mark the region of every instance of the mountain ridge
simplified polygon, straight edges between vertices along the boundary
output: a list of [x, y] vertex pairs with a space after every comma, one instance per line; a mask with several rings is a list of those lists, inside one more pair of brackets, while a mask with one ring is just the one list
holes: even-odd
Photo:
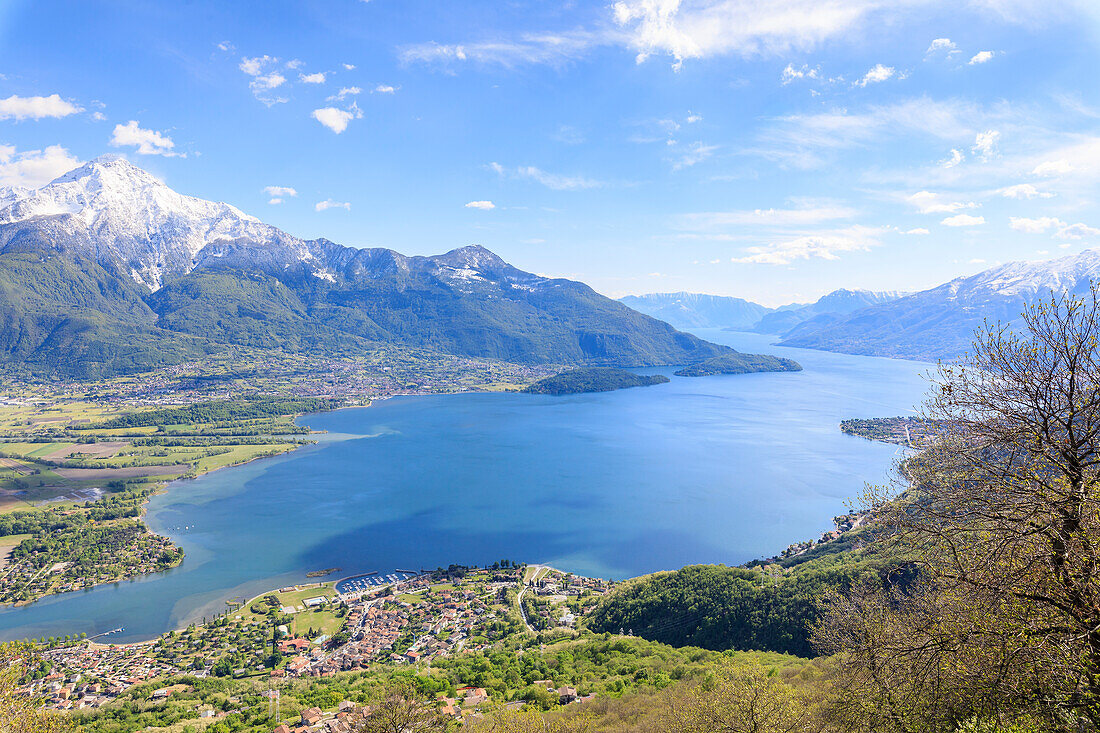
[[[520, 271], [479, 244], [456, 248], [437, 256], [408, 256], [385, 248], [355, 249], [324, 239], [302, 240], [226, 204], [178, 194], [158, 179], [115, 155], [90, 161], [35, 191], [9, 189], [0, 212], [0, 287], [7, 296], [0, 306], [0, 342], [8, 359], [26, 367], [81, 377], [104, 376], [193, 357], [226, 344], [347, 353], [384, 344], [421, 347], [443, 353], [524, 363], [628, 367], [690, 364], [733, 351], [678, 330], [599, 294], [583, 283]], [[66, 323], [71, 330], [62, 350], [51, 338]]]
[[693, 293], [680, 291], [673, 293], [653, 293], [637, 296], [624, 296], [619, 301], [641, 312], [669, 323], [678, 328], [749, 328], [773, 309], [741, 298]]
[[842, 318], [810, 328], [806, 324], [784, 336], [781, 345], [867, 355], [928, 360], [957, 358], [970, 348], [973, 332], [987, 321], [1018, 329], [1021, 322], [1020, 315], [1026, 306], [1053, 293], [1086, 294], [1092, 281], [1100, 278], [1100, 252], [1085, 249], [1079, 253], [1049, 260], [1008, 262], [972, 275], [959, 277], [937, 286], [889, 302], [872, 305], [855, 311]]

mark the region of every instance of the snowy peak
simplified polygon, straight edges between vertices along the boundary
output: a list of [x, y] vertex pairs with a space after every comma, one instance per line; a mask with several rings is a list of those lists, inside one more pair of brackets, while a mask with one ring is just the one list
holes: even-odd
[[1077, 254], [1041, 262], [1011, 262], [892, 301], [869, 306], [845, 318], [810, 322], [784, 335], [784, 345], [862, 354], [925, 359], [954, 359], [970, 351], [974, 332], [986, 322], [1003, 324], [1012, 329], [1020, 328], [1022, 312], [1027, 305], [1055, 293], [1080, 295], [1088, 292], [1092, 280], [1100, 279], [1100, 254], [1087, 250]]
[[89, 224], [99, 221], [118, 226], [122, 233], [143, 229], [147, 235], [168, 221], [193, 220], [194, 224], [219, 220], [244, 224], [260, 224], [258, 220], [227, 204], [211, 202], [177, 193], [153, 175], [117, 156], [101, 156], [59, 177], [42, 188], [20, 197], [0, 213], [0, 224], [37, 217], [71, 213]]
[[458, 248], [441, 255], [430, 258], [441, 264], [457, 268], [466, 268], [474, 270], [497, 270], [507, 267], [507, 263], [497, 255], [480, 245], [471, 245]]
[[136, 281], [156, 292], [168, 281], [197, 269], [226, 268], [267, 272], [277, 277], [308, 275], [332, 283], [345, 279], [409, 278], [425, 272], [451, 287], [466, 292], [488, 288], [531, 289], [546, 279], [520, 271], [478, 244], [430, 257], [408, 257], [385, 249], [361, 250], [344, 247], [322, 239], [309, 241], [294, 237], [229, 205], [180, 194], [153, 175], [118, 156], [101, 156], [63, 175], [36, 191], [0, 189], [0, 252], [9, 247], [45, 246], [121, 266]]
[[891, 301], [903, 296], [895, 291], [874, 291], [859, 289], [839, 289], [829, 293], [821, 298], [809, 307], [816, 313], [847, 313], [869, 305]]
[[107, 154], [98, 157], [58, 177], [48, 185], [69, 183], [86, 179], [91, 179], [100, 182], [115, 180], [121, 180], [130, 181], [142, 186], [157, 185], [164, 186], [163, 182], [148, 172], [130, 163], [123, 156]]
[[956, 293], [985, 294], [1009, 297], [1022, 297], [1029, 300], [1037, 296], [1041, 297], [1052, 291], [1057, 293], [1078, 291], [1088, 286], [1090, 280], [1100, 278], [1100, 254], [1092, 250], [1085, 250], [1079, 253], [1051, 260], [1034, 262], [1021, 261], [1011, 262], [986, 270], [970, 277], [958, 278], [946, 284], [942, 288], [951, 287]]
[[305, 244], [225, 203], [207, 201], [178, 193], [151, 174], [117, 156], [101, 156], [65, 174], [40, 189], [22, 195], [0, 194], [0, 228], [7, 224], [39, 221], [69, 236], [56, 244], [98, 259], [113, 259], [123, 264], [136, 280], [156, 291], [163, 283], [165, 277], [188, 273], [200, 259], [204, 248], [245, 240], [261, 246], [281, 245], [295, 249], [299, 260], [311, 259]]
[[0, 211], [32, 193], [32, 189], [17, 186], [15, 187], [0, 187]]

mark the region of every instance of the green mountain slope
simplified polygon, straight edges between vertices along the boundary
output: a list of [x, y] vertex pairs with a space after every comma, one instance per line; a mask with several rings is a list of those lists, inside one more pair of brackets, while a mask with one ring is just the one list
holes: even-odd
[[0, 253], [0, 355], [4, 360], [32, 373], [84, 379], [143, 370], [176, 363], [208, 353], [206, 340], [157, 328], [156, 315], [142, 299], [145, 292], [136, 283], [89, 260], [32, 252]]

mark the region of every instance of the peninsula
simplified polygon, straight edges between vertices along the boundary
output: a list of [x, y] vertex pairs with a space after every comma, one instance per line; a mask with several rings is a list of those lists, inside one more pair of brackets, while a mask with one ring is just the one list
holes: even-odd
[[709, 358], [701, 362], [687, 366], [675, 372], [675, 376], [690, 377], [742, 374], [762, 372], [785, 372], [802, 371], [802, 366], [794, 360], [762, 354], [750, 354], [735, 352]]
[[526, 387], [523, 392], [532, 394], [561, 395], [610, 391], [634, 387], [649, 386], [670, 382], [669, 378], [663, 375], [642, 375], [621, 369], [595, 367], [573, 369], [545, 378]]

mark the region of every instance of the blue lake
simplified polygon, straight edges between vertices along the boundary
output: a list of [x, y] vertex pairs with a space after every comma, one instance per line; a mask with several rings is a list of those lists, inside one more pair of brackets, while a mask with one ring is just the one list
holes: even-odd
[[[866, 483], [885, 481], [896, 457], [896, 448], [843, 435], [837, 425], [844, 418], [909, 414], [925, 393], [927, 364], [773, 347], [769, 336], [701, 330], [700, 336], [745, 350], [794, 357], [805, 372], [686, 378], [653, 387], [562, 397], [507, 394], [474, 394], [390, 399], [365, 408], [308, 416], [302, 422], [326, 433], [316, 446], [175, 484], [149, 503], [149, 527], [174, 539], [187, 553], [182, 566], [165, 574], [46, 599], [30, 606], [0, 611], [0, 640], [126, 628], [113, 641], [145, 639], [224, 609], [226, 600], [303, 580], [310, 569], [341, 567], [333, 578], [364, 571], [490, 563], [501, 559], [545, 563], [579, 573], [617, 579], [693, 563], [738, 563], [776, 553], [794, 541], [816, 538]], [[671, 375], [672, 369], [642, 370]]]

